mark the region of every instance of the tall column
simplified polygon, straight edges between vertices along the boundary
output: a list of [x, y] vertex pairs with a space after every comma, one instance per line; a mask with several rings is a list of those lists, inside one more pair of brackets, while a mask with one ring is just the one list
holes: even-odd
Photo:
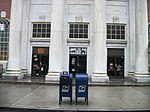
[[106, 0], [94, 0], [95, 8], [95, 15], [94, 17], [95, 21], [94, 26], [95, 24], [95, 28], [94, 45], [94, 53], [93, 57], [94, 55], [93, 71], [91, 77], [91, 82], [107, 82], [109, 79], [107, 75], [107, 56], [106, 39]]
[[12, 0], [11, 9], [11, 14], [10, 25], [10, 29], [9, 46], [9, 54], [8, 65], [8, 69], [6, 70], [6, 74], [3, 75], [6, 76], [10, 76], [17, 77], [19, 79], [23, 77], [23, 75], [21, 71], [21, 63], [20, 65], [21, 59], [20, 60], [21, 56], [21, 52], [20, 54], [21, 48], [20, 50], [21, 46], [21, 41], [22, 25], [22, 17], [23, 13], [22, 15], [23, 5], [23, 0]]
[[130, 21], [129, 30], [129, 38], [130, 36], [129, 41], [129, 76], [134, 74], [135, 70], [135, 1], [137, 0], [129, 0], [129, 23]]
[[150, 77], [148, 71], [148, 23], [147, 19], [148, 21], [147, 12], [147, 0], [136, 0], [136, 4], [135, 7], [136, 5], [135, 12], [136, 10], [135, 16], [136, 16], [135, 20], [136, 28], [136, 60], [135, 73], [133, 77], [131, 78], [135, 81], [140, 82], [145, 82], [150, 81]]
[[64, 9], [63, 11], [64, 7], [64, 0], [53, 0], [52, 5], [52, 13], [51, 30], [51, 36], [49, 56], [49, 69], [47, 77], [46, 75], [46, 80], [57, 81], [59, 80], [59, 76], [61, 71], [62, 71], [62, 46], [63, 30], [63, 17]]
[[28, 40], [28, 36], [29, 32], [28, 34], [29, 22], [29, 18], [30, 4], [31, 0], [24, 0], [23, 15], [23, 19], [22, 20], [23, 22], [22, 27], [23, 33], [22, 31], [21, 46], [21, 69], [23, 74], [27, 74], [27, 52]]

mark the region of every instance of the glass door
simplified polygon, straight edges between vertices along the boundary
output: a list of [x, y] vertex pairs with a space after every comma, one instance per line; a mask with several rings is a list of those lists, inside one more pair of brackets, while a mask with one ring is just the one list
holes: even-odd
[[107, 65], [107, 71], [109, 78], [115, 79], [120, 78], [124, 78], [124, 49], [108, 49]]
[[69, 63], [69, 73], [73, 73], [75, 76], [75, 73], [86, 73], [87, 72], [86, 67], [87, 69], [87, 54], [86, 56], [87, 49], [85, 48], [70, 48]]
[[48, 52], [49, 52], [48, 48], [39, 48], [35, 47], [33, 48], [32, 61], [32, 76], [45, 76], [46, 75], [48, 71], [49, 57]]
[[86, 73], [86, 67], [87, 65], [86, 60], [87, 62], [86, 56], [74, 55], [70, 55], [69, 68], [69, 73], [74, 73], [72, 74], [79, 73]]
[[80, 56], [80, 54], [77, 58], [77, 73], [86, 73], [86, 68], [87, 62], [86, 64], [87, 60], [87, 56], [83, 55], [85, 56]]

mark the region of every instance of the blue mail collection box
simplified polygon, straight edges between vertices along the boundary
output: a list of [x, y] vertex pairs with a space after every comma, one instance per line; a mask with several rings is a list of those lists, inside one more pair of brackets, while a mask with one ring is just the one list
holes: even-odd
[[63, 97], [70, 97], [70, 104], [72, 104], [72, 74], [68, 74], [67, 72], [64, 72], [60, 74], [59, 90], [59, 104], [61, 104], [62, 98]]
[[77, 98], [80, 97], [85, 97], [85, 101], [87, 104], [88, 106], [88, 74], [76, 74], [76, 105], [77, 103]]

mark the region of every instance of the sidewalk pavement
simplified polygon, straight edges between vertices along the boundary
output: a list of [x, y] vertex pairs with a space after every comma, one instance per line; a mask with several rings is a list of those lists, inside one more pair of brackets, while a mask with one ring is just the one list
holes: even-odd
[[62, 99], [61, 105], [59, 105], [59, 96], [58, 85], [39, 85], [33, 84], [29, 85], [19, 84], [0, 84], [0, 111], [3, 112], [39, 112], [56, 111], [62, 111], [66, 112], [67, 111], [71, 112], [78, 111], [143, 111], [150, 111], [150, 86], [145, 86], [147, 87], [141, 86], [130, 86], [132, 87], [124, 86], [119, 86], [115, 87], [103, 86], [105, 87], [99, 86], [89, 86], [89, 105], [88, 105], [84, 102], [84, 98], [78, 98], [78, 105], [75, 104], [75, 88], [73, 85], [73, 101], [71, 106], [70, 103], [70, 99], [66, 97]]
[[[25, 78], [18, 80], [13, 79], [9, 78], [11, 79], [0, 78], [0, 84], [30, 84], [28, 85], [32, 84], [47, 85], [58, 85], [59, 83], [60, 82], [55, 82], [47, 81], [46, 82], [45, 77], [25, 77]], [[137, 82], [132, 81], [128, 78], [123, 78], [125, 79], [110, 79], [109, 82], [93, 83], [90, 82], [90, 79], [88, 85], [90, 86], [150, 86], [150, 82], [137, 83]]]
[[58, 84], [45, 81], [41, 78], [37, 78], [31, 79], [32, 78], [28, 78], [14, 81], [10, 80], [5, 80], [1, 79], [0, 82], [0, 112], [37, 112], [58, 111], [66, 112], [85, 111], [142, 111], [140, 112], [146, 111], [150, 111], [150, 84], [148, 83], [137, 83], [127, 80], [113, 80], [107, 83], [93, 84], [89, 84], [89, 105], [88, 105], [84, 102], [84, 98], [79, 98], [78, 101], [78, 105], [75, 104], [75, 86], [73, 86], [73, 101], [71, 106], [70, 103], [70, 99], [68, 98], [63, 98], [61, 105], [59, 105], [59, 95]]

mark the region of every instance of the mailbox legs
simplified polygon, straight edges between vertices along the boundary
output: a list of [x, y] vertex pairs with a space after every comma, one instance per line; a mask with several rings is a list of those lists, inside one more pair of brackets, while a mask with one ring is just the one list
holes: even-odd
[[70, 105], [72, 105], [72, 95], [70, 98]]
[[[85, 96], [85, 100], [84, 100], [88, 106], [88, 96], [89, 95]], [[78, 103], [78, 99], [77, 101], [78, 96], [76, 95], [75, 101], [76, 99], [76, 106]]]

